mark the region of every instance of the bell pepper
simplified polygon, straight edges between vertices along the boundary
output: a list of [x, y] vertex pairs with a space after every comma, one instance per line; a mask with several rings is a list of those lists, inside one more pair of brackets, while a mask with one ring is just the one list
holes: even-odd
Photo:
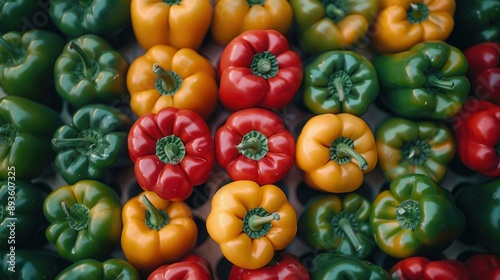
[[212, 280], [213, 273], [209, 262], [202, 256], [198, 254], [190, 254], [179, 261], [171, 264], [162, 265], [156, 269], [148, 276], [147, 280], [168, 280], [172, 279], [193, 280]]
[[169, 201], [161, 198], [153, 192], [145, 191], [130, 199], [124, 204], [122, 214], [123, 226], [123, 230], [121, 234], [121, 246], [127, 261], [135, 267], [143, 277], [147, 277], [156, 269], [163, 265], [179, 261], [194, 249], [197, 239], [198, 230], [190, 208], [186, 203], [179, 201]]
[[500, 205], [498, 202], [500, 191], [500, 179], [496, 178], [479, 183], [463, 183], [456, 186], [453, 190], [455, 200], [457, 205], [464, 213], [467, 223], [464, 233], [459, 239], [465, 243], [479, 244], [486, 248], [492, 253], [498, 255], [500, 254]]
[[217, 106], [218, 90], [215, 68], [208, 59], [192, 49], [184, 48], [179, 50], [167, 45], [155, 45], [144, 54], [136, 58], [131, 64], [127, 73], [127, 88], [130, 94], [130, 106], [133, 112], [139, 116], [152, 112], [157, 114], [162, 108], [171, 107], [193, 110], [207, 120], [213, 114]]
[[16, 180], [26, 180], [34, 178], [41, 175], [45, 168], [52, 163], [55, 154], [51, 147], [51, 139], [55, 130], [63, 124], [59, 115], [53, 110], [43, 105], [22, 97], [14, 96], [5, 96], [0, 99], [0, 180], [5, 180], [9, 177], [15, 176]]
[[375, 242], [382, 251], [395, 258], [405, 258], [415, 256], [424, 256], [439, 252], [449, 247], [454, 240], [461, 235], [465, 227], [465, 216], [455, 203], [453, 197], [449, 191], [441, 186], [428, 176], [421, 174], [406, 174], [392, 180], [388, 190], [384, 190], [374, 198], [370, 215], [370, 226], [375, 238]]
[[287, 199], [286, 194], [276, 185], [269, 184], [261, 186], [251, 180], [240, 180], [231, 182], [218, 189], [212, 198], [210, 211], [206, 219], [206, 225], [209, 236], [218, 244], [225, 258], [234, 265], [244, 269], [259, 269], [270, 263], [276, 250], [284, 250], [294, 238], [297, 232], [297, 222], [296, 213], [293, 207]]
[[314, 189], [332, 193], [343, 193], [355, 191], [363, 184], [364, 175], [374, 170], [377, 163], [377, 152], [374, 135], [366, 122], [360, 117], [348, 113], [332, 114], [327, 113], [314, 116], [308, 119], [297, 138], [296, 147], [296, 166], [304, 172], [304, 180], [308, 186]]
[[311, 278], [315, 280], [356, 280], [360, 279], [381, 280], [390, 280], [388, 272], [380, 267], [368, 261], [353, 257], [330, 252], [325, 252], [317, 254], [312, 261], [313, 268], [311, 271]]
[[373, 24], [373, 29], [370, 34], [371, 46], [375, 51], [383, 53], [394, 53], [408, 50], [418, 43], [430, 41], [445, 41], [450, 35], [454, 27], [455, 0], [423, 0], [419, 1], [403, 0], [379, 0], [380, 7], [380, 11]]
[[50, 223], [45, 233], [47, 240], [54, 245], [59, 255], [72, 262], [76, 262], [87, 258], [102, 259], [106, 258], [119, 243], [122, 226], [121, 214], [122, 206], [119, 198], [115, 191], [107, 185], [95, 180], [83, 180], [71, 185], [66, 185], [59, 187], [50, 193], [44, 201], [43, 212], [46, 218]]
[[268, 265], [258, 269], [244, 269], [234, 265], [232, 267], [227, 280], [311, 280], [310, 275], [307, 269], [295, 255], [281, 250]]
[[471, 46], [464, 51], [464, 54], [468, 62], [468, 69], [467, 76], [471, 83], [471, 94], [478, 98], [487, 100], [500, 106], [500, 43], [494, 42], [486, 42]]
[[236, 37], [223, 49], [218, 67], [218, 72], [220, 80], [219, 98], [223, 106], [230, 111], [235, 111], [248, 108], [257, 107], [268, 109], [282, 109], [292, 101], [302, 82], [303, 76], [302, 61], [298, 54], [290, 48], [287, 38], [277, 31], [268, 29], [269, 30], [250, 30], [242, 33]]
[[471, 279], [474, 280], [493, 279], [491, 280], [500, 279], [500, 257], [489, 253], [478, 253], [468, 257], [465, 261], [465, 265], [469, 270], [471, 275]]
[[372, 253], [376, 246], [369, 225], [369, 218], [371, 207], [371, 202], [362, 196], [354, 192], [352, 192], [343, 196], [332, 194], [319, 195], [312, 199], [306, 204], [302, 213], [299, 219], [299, 226], [301, 235], [305, 237], [306, 243], [317, 250], [324, 250], [362, 259], [367, 259]]
[[308, 63], [304, 69], [304, 78], [301, 86], [302, 98], [307, 109], [316, 114], [331, 113], [335, 114], [340, 113], [350, 113], [358, 116], [362, 116], [366, 113], [370, 106], [376, 99], [379, 93], [379, 85], [377, 73], [372, 63], [365, 57], [360, 54], [353, 51], [340, 50], [338, 51], [328, 51], [314, 57], [312, 61]]
[[389, 273], [393, 279], [407, 280], [414, 279], [437, 280], [441, 279], [471, 280], [471, 274], [468, 268], [461, 261], [453, 259], [448, 259], [432, 261], [424, 257], [416, 256], [404, 259], [400, 261], [392, 267]]
[[0, 182], [0, 250], [7, 250], [11, 248], [28, 248], [30, 249], [42, 247], [47, 241], [45, 237], [45, 233], [48, 223], [43, 214], [43, 202], [48, 193], [49, 189], [44, 189], [38, 185], [29, 181], [15, 179], [15, 173], [12, 173], [12, 177]]
[[132, 124], [131, 120], [115, 108], [104, 104], [94, 104], [81, 107], [73, 115], [70, 124], [63, 125], [56, 130], [52, 139], [52, 147], [56, 154], [54, 162], [56, 169], [65, 181], [69, 184], [73, 184], [83, 179], [102, 180], [107, 173], [114, 167], [120, 166], [124, 164], [128, 158], [127, 142], [128, 132]]
[[133, 29], [135, 37], [139, 45], [146, 51], [156, 45], [170, 45], [177, 49], [188, 48], [195, 50], [200, 49], [212, 21], [213, 13], [213, 8], [210, 0], [131, 0], [130, 9]]
[[293, 134], [288, 131], [280, 117], [276, 114], [268, 110], [259, 108], [251, 108], [234, 112], [227, 118], [226, 123], [217, 129], [214, 140], [216, 157], [217, 162], [227, 171], [229, 176], [233, 181], [240, 180], [254, 180], [258, 185], [273, 184], [284, 178], [288, 173], [294, 164], [295, 160], [295, 140]]
[[0, 85], [6, 94], [24, 97], [44, 104], [55, 108], [59, 107], [57, 101], [57, 95], [53, 89], [53, 78], [55, 61], [62, 51], [66, 42], [64, 38], [57, 33], [51, 31], [38, 29], [39, 30], [32, 30], [22, 33], [15, 31], [9, 32], [0, 37]]
[[214, 4], [214, 9], [213, 20], [210, 26], [210, 34], [212, 39], [219, 45], [225, 46], [233, 39], [242, 33], [251, 30], [265, 30], [270, 29], [275, 30], [285, 35], [289, 30], [292, 24], [293, 18], [293, 12], [289, 1], [285, 0], [216, 0]]
[[54, 252], [47, 249], [17, 249], [13, 251], [8, 250], [4, 251], [0, 251], [0, 278], [6, 280], [17, 280], [21, 279], [26, 280], [55, 279], [59, 273], [72, 263], [64, 259]]
[[60, 97], [76, 108], [90, 104], [98, 103], [111, 104], [118, 101], [128, 95], [126, 85], [126, 76], [128, 67], [128, 63], [124, 56], [118, 51], [112, 48], [110, 44], [99, 36], [90, 34], [86, 34], [70, 41], [55, 62], [54, 70], [55, 88]]
[[357, 44], [362, 42], [378, 12], [379, 8], [379, 1], [375, 0], [327, 0], [323, 1], [319, 0], [290, 0], [296, 24], [297, 41], [301, 50], [310, 55], [315, 55], [332, 50], [347, 49], [353, 47]]
[[116, 279], [137, 280], [141, 279], [139, 274], [133, 266], [125, 260], [117, 258], [110, 258], [102, 262], [94, 259], [87, 259], [81, 260], [70, 265], [58, 274], [55, 280], [89, 279], [98, 280], [112, 280]]
[[87, 34], [94, 34], [106, 37], [111, 37], [117, 34], [121, 31], [130, 26], [131, 22], [130, 9], [131, 0], [105, 0], [77, 1], [55, 0], [50, 0], [49, 11], [49, 15], [51, 20], [59, 31], [70, 38], [75, 38]]
[[468, 65], [466, 58], [460, 50], [444, 42], [437, 41], [419, 43], [408, 50], [393, 54], [384, 54], [378, 55], [372, 60], [378, 74], [381, 90], [381, 103], [396, 115], [408, 118], [414, 118], [449, 119], [459, 112], [469, 93], [470, 83], [466, 76]]
[[402, 118], [389, 116], [378, 124], [375, 135], [377, 146], [379, 166], [387, 180], [390, 181], [404, 174], [424, 174], [439, 183], [443, 181], [448, 171], [448, 165], [452, 160], [456, 151], [456, 147], [455, 138], [452, 131], [445, 123], [428, 121], [415, 121]]
[[180, 201], [186, 199], [193, 191], [193, 187], [201, 184], [207, 181], [215, 164], [215, 151], [214, 144], [208, 124], [195, 112], [188, 110], [182, 110], [170, 107], [162, 110], [157, 114], [152, 113], [144, 115], [137, 119], [129, 131], [128, 140], [128, 149], [130, 158], [134, 164], [134, 173], [139, 184], [142, 189], [155, 192], [163, 199]]
[[44, 8], [48, 7], [48, 0], [40, 0], [36, 1], [32, 0], [18, 0], [16, 1], [3, 1], [0, 4], [0, 33], [5, 33], [13, 31], [25, 32], [30, 29], [43, 28], [50, 24], [50, 21]]

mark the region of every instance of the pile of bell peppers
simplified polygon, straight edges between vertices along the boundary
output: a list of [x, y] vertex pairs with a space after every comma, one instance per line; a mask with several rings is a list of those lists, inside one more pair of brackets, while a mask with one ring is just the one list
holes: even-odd
[[[0, 251], [3, 260], [0, 271], [1, 279], [74, 278], [119, 279], [300, 279], [494, 279], [500, 272], [500, 37], [497, 22], [499, 0], [288, 0], [153, 0], [87, 1], [36, 0], [0, 2]], [[229, 266], [225, 275], [218, 266], [221, 262], [199, 248], [203, 232]], [[479, 247], [480, 251], [464, 261], [443, 254], [455, 245]], [[135, 193], [124, 192], [122, 177], [132, 178]], [[207, 185], [206, 208], [193, 203]], [[379, 180], [370, 197], [363, 193], [365, 183]], [[393, 264], [384, 266], [374, 258], [379, 253], [393, 259]], [[469, 173], [468, 179], [453, 185], [452, 178]], [[223, 174], [228, 179], [215, 187], [212, 181]]]

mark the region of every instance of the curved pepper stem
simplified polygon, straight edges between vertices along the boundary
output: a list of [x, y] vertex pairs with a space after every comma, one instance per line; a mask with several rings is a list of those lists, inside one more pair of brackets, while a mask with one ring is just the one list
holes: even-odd
[[158, 210], [149, 200], [146, 195], [141, 195], [140, 199], [144, 206], [147, 208], [146, 213], [146, 217], [145, 222], [148, 227], [155, 230], [158, 230], [162, 228], [169, 223], [169, 218], [166, 212], [162, 210]]
[[264, 135], [256, 130], [252, 130], [243, 136], [242, 140], [236, 147], [240, 153], [244, 155], [249, 158], [257, 161], [261, 159], [266, 155], [269, 150], [268, 145], [268, 138]]
[[174, 95], [179, 88], [182, 83], [182, 78], [178, 74], [173, 71], [167, 71], [157, 63], [154, 63], [152, 69], [157, 78], [155, 82], [155, 87], [161, 95]]
[[277, 213], [273, 213], [267, 216], [263, 216], [253, 215], [249, 218], [248, 223], [250, 230], [254, 231], [258, 231], [262, 229], [264, 225], [264, 224], [269, 223], [274, 220], [279, 220], [280, 218], [279, 214]]
[[277, 213], [269, 213], [261, 207], [259, 207], [248, 210], [243, 220], [243, 230], [249, 237], [253, 239], [257, 239], [267, 234], [272, 226], [271, 221], [280, 219], [280, 215]]
[[453, 81], [442, 80], [440, 79], [435, 75], [431, 75], [427, 77], [427, 84], [432, 87], [436, 87], [442, 89], [448, 90], [452, 90], [454, 89], [454, 85]]
[[330, 158], [340, 164], [344, 164], [350, 162], [351, 158], [355, 159], [358, 165], [361, 170], [366, 170], [368, 167], [368, 163], [366, 159], [361, 155], [357, 152], [355, 150], [353, 146], [353, 142], [350, 138], [340, 137], [334, 141], [330, 147]]
[[96, 63], [89, 58], [85, 52], [79, 45], [72, 41], [71, 41], [68, 46], [70, 50], [72, 50], [76, 51], [78, 55], [79, 55], [82, 62], [83, 66], [82, 72], [84, 77], [90, 78], [94, 77], [97, 73], [98, 71], [98, 67]]
[[6, 49], [5, 50], [11, 58], [15, 61], [17, 60], [17, 53], [16, 51], [9, 42], [7, 42], [4, 38], [0, 37], [0, 47], [4, 49]]
[[66, 219], [70, 227], [75, 230], [80, 230], [84, 229], [88, 227], [89, 217], [89, 209], [85, 206], [81, 204], [74, 204], [73, 206], [69, 207], [65, 201], [62, 201], [61, 204], [62, 209], [66, 215]]
[[348, 218], [341, 218], [338, 224], [340, 228], [346, 235], [351, 243], [354, 247], [356, 251], [359, 251], [363, 249], [363, 246], [352, 227], [351, 222]]

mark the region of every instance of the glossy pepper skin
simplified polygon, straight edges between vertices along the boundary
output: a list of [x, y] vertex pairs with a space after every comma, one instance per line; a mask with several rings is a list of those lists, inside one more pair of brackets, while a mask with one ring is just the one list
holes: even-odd
[[455, 25], [454, 16], [456, 5], [454, 0], [425, 0], [421, 1], [399, 0], [380, 0], [380, 12], [377, 16], [373, 24], [374, 28], [370, 34], [371, 45], [376, 52], [387, 53], [394, 53], [408, 50], [420, 42], [435, 41], [445, 41], [450, 35]]
[[274, 184], [286, 176], [292, 167], [295, 161], [295, 140], [293, 134], [287, 129], [279, 116], [271, 111], [259, 108], [251, 108], [234, 112], [227, 118], [226, 123], [217, 129], [214, 140], [215, 144], [216, 159], [221, 166], [226, 170], [232, 181], [241, 180], [251, 180], [260, 185], [269, 184]]
[[[43, 28], [50, 24], [48, 19], [39, 20], [38, 16], [47, 14], [42, 9], [48, 6], [48, 0], [41, 0], [37, 1], [29, 0], [20, 0], [16, 1], [3, 1], [0, 5], [0, 33], [6, 33], [12, 31], [26, 32], [34, 27]], [[32, 23], [31, 21], [36, 19], [36, 23]]]
[[100, 259], [106, 258], [119, 243], [122, 226], [121, 214], [122, 206], [118, 196], [109, 186], [94, 180], [83, 180], [71, 185], [61, 186], [49, 194], [43, 203], [43, 212], [50, 224], [45, 232], [47, 240], [54, 245], [59, 255], [73, 263], [87, 258]]
[[414, 121], [402, 118], [389, 116], [380, 123], [376, 129], [375, 135], [377, 146], [379, 166], [387, 180], [390, 181], [404, 174], [424, 174], [439, 183], [444, 180], [448, 170], [448, 165], [455, 155], [456, 149], [456, 144], [454, 135], [451, 129], [445, 124], [440, 122], [424, 121]]
[[500, 254], [500, 205], [498, 202], [498, 195], [500, 192], [500, 179], [496, 178], [482, 183], [464, 183], [457, 186], [453, 191], [455, 200], [457, 205], [464, 213], [467, 222], [464, 234], [459, 238], [466, 243], [478, 243], [489, 250], [492, 253], [497, 255]]
[[302, 82], [303, 76], [302, 61], [298, 54], [290, 48], [287, 38], [276, 30], [250, 30], [242, 33], [236, 37], [223, 49], [218, 67], [218, 72], [220, 80], [219, 99], [223, 106], [230, 111], [235, 111], [248, 108], [257, 107], [268, 109], [282, 109], [291, 102]]
[[208, 59], [192, 49], [185, 48], [179, 49], [165, 45], [155, 45], [143, 55], [136, 58], [131, 64], [127, 73], [127, 88], [130, 94], [130, 107], [138, 117], [148, 113], [158, 113], [162, 108], [173, 107], [180, 109], [188, 109], [194, 111], [206, 119], [212, 115], [217, 107], [218, 91], [215, 68]]
[[[23, 180], [32, 179], [42, 174], [45, 168], [53, 161], [55, 154], [51, 148], [51, 138], [56, 129], [64, 124], [59, 115], [51, 109], [41, 104], [22, 97], [14, 96], [4, 96], [0, 100], [0, 179], [5, 180], [10, 177], [9, 172], [15, 171], [16, 180], [25, 179]], [[37, 159], [35, 160], [26, 160], [28, 159]]]
[[379, 4], [377, 0], [342, 0], [344, 1], [332, 0], [323, 1], [317, 0], [291, 0], [290, 2], [292, 7], [296, 26], [298, 44], [301, 50], [310, 55], [316, 55], [327, 51], [343, 49], [347, 49], [363, 41], [364, 38], [368, 31], [370, 25], [375, 18], [379, 9]]
[[95, 104], [82, 106], [73, 115], [70, 124], [63, 125], [56, 130], [52, 139], [52, 149], [57, 153], [55, 157], [54, 164], [57, 170], [64, 180], [69, 184], [73, 184], [84, 179], [101, 180], [108, 173], [110, 168], [116, 167], [122, 165], [127, 161], [128, 157], [127, 143], [129, 130], [132, 124], [132, 120], [113, 107], [102, 104]]
[[293, 18], [293, 12], [289, 1], [283, 0], [216, 0], [214, 6], [213, 20], [210, 27], [210, 34], [212, 39], [218, 44], [223, 46], [227, 45], [230, 41], [242, 33], [251, 30], [263, 30], [272, 29], [286, 35], [292, 24]]
[[118, 51], [112, 48], [108, 42], [99, 36], [91, 34], [85, 34], [70, 41], [56, 60], [54, 68], [54, 80], [56, 90], [60, 97], [76, 108], [86, 105], [95, 103], [112, 104], [122, 100], [127, 95], [126, 80], [127, 70], [129, 65], [124, 56]]
[[361, 116], [365, 114], [371, 105], [376, 99], [379, 93], [379, 85], [377, 73], [373, 65], [367, 58], [356, 52], [347, 50], [340, 50], [336, 51], [328, 51], [315, 56], [313, 60], [306, 65], [304, 69], [304, 78], [301, 86], [302, 98], [306, 107], [312, 112], [316, 114], [331, 113], [335, 114], [340, 113], [350, 113], [354, 115]]
[[321, 253], [314, 257], [312, 261], [313, 266], [315, 269], [311, 270], [311, 279], [318, 280], [355, 280], [359, 279], [382, 280], [387, 280], [391, 279], [387, 271], [376, 265], [368, 261], [366, 261], [350, 256], [345, 256], [340, 254], [329, 252]]
[[130, 7], [133, 31], [138, 44], [146, 51], [156, 45], [169, 45], [177, 49], [186, 48], [198, 50], [202, 45], [212, 20], [213, 14], [213, 8], [210, 0], [131, 0]]
[[157, 115], [152, 113], [141, 116], [133, 125], [129, 132], [128, 139], [128, 146], [129, 156], [134, 164], [134, 172], [139, 185], [145, 190], [156, 192], [163, 199], [181, 201], [186, 199], [193, 192], [193, 187], [204, 183], [209, 177], [215, 163], [215, 152], [214, 143], [207, 123], [195, 112], [188, 110], [181, 110], [170, 107], [161, 110]]
[[70, 265], [58, 274], [55, 280], [71, 280], [84, 279], [107, 280], [117, 279], [130, 280], [141, 280], [140, 276], [136, 269], [129, 263], [123, 259], [115, 258], [111, 258], [102, 262], [94, 259], [87, 259], [81, 260]]
[[0, 38], [0, 85], [7, 94], [24, 97], [39, 102], [49, 105], [55, 103], [52, 99], [58, 95], [52, 93], [53, 69], [55, 61], [62, 51], [66, 42], [62, 36], [54, 32], [40, 29], [41, 30], [32, 30], [22, 33], [14, 31], [3, 34]]
[[183, 280], [209, 280], [213, 279], [213, 273], [210, 264], [205, 257], [198, 254], [190, 254], [179, 261], [174, 263], [163, 265], [154, 270], [148, 277], [147, 280], [176, 280], [174, 279]]
[[465, 216], [455, 203], [453, 197], [449, 191], [442, 187], [429, 177], [421, 174], [409, 174], [400, 176], [391, 181], [389, 188], [378, 194], [373, 202], [370, 217], [370, 224], [377, 246], [385, 253], [396, 258], [405, 258], [415, 256], [422, 256], [439, 252], [447, 248], [465, 229]]
[[[59, 273], [72, 263], [64, 259], [56, 253], [47, 249], [24, 249], [16, 248], [14, 252], [8, 250], [0, 251], [0, 258], [1, 262], [0, 269], [0, 278], [7, 280], [17, 280], [21, 279], [26, 280], [55, 279]], [[11, 260], [11, 254], [15, 254], [15, 260]], [[15, 265], [14, 271], [8, 269]]]
[[467, 258], [465, 262], [465, 266], [469, 269], [471, 275], [471, 279], [475, 280], [488, 279], [500, 279], [500, 259], [498, 256], [488, 253], [477, 253]]
[[251, 180], [240, 180], [231, 182], [219, 188], [212, 198], [211, 209], [206, 220], [207, 231], [210, 236], [220, 247], [223, 254], [229, 262], [243, 269], [258, 269], [263, 267], [271, 261], [276, 250], [282, 250], [293, 240], [297, 232], [297, 220], [296, 213], [293, 207], [288, 201], [286, 195], [279, 187], [269, 184], [261, 186]]
[[124, 205], [122, 213], [123, 226], [123, 230], [121, 234], [121, 246], [127, 261], [133, 265], [139, 272], [145, 278], [162, 265], [179, 261], [189, 253], [194, 248], [196, 243], [198, 230], [193, 218], [191, 210], [186, 203], [178, 201], [169, 201], [161, 198], [153, 192], [145, 191], [127, 201]]
[[432, 261], [424, 257], [416, 256], [403, 259], [394, 265], [389, 272], [393, 280], [394, 279], [406, 280], [415, 279], [421, 279], [432, 280], [445, 279], [468, 280], [473, 279], [469, 270], [461, 261], [453, 259], [448, 259]]
[[377, 152], [374, 135], [366, 122], [359, 117], [348, 113], [322, 114], [311, 117], [303, 127], [297, 139], [296, 146], [296, 166], [304, 172], [304, 180], [311, 188], [331, 193], [344, 193], [354, 191], [360, 187], [363, 181], [364, 175], [372, 171], [377, 163]]
[[310, 274], [306, 268], [297, 257], [292, 254], [285, 251], [281, 251], [275, 257], [271, 262], [271, 263], [259, 269], [244, 269], [234, 265], [233, 266], [228, 277], [228, 280], [310, 280]]
[[415, 119], [422, 118], [440, 119], [441, 120], [450, 118], [459, 112], [466, 98], [469, 94], [470, 83], [466, 75], [468, 68], [467, 60], [463, 53], [455, 47], [441, 41], [427, 41], [414, 45], [411, 49], [393, 54], [382, 54], [375, 57], [373, 62], [378, 74], [381, 90], [381, 103], [385, 105], [388, 110], [399, 116]]
[[70, 38], [75, 38], [87, 34], [94, 34], [106, 37], [110, 37], [118, 33], [130, 25], [131, 20], [130, 11], [130, 6], [131, 0], [97, 0], [77, 1], [55, 0], [50, 0], [49, 11], [49, 16], [57, 29]]
[[500, 106], [500, 43], [494, 42], [484, 42], [471, 46], [464, 51], [464, 54], [468, 62], [468, 69], [467, 76], [471, 83], [471, 94], [477, 97], [494, 103]]
[[375, 245], [369, 225], [369, 220], [371, 208], [371, 201], [354, 192], [352, 192], [343, 196], [331, 194], [320, 195], [310, 200], [306, 205], [299, 219], [299, 226], [301, 234], [305, 237], [306, 242], [314, 249], [324, 250], [362, 259], [367, 259], [375, 249]]

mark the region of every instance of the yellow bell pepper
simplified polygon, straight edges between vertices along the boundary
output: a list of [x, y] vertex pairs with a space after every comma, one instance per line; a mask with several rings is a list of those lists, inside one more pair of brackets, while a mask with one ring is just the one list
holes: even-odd
[[373, 49], [382, 53], [392, 53], [404, 51], [409, 49], [416, 44], [425, 41], [438, 40], [445, 41], [452, 32], [454, 26], [455, 0], [379, 0], [381, 10], [374, 23], [371, 35]]
[[197, 239], [198, 230], [193, 218], [191, 210], [187, 204], [183, 202], [177, 202], [161, 199], [155, 192], [145, 191], [125, 202], [122, 213], [123, 228], [121, 238], [121, 246], [126, 259], [130, 263], [143, 275], [148, 275], [155, 269], [161, 265], [178, 261], [189, 253], [194, 249]]
[[196, 50], [200, 48], [208, 31], [212, 19], [213, 11], [212, 5], [210, 0], [132, 0], [130, 8], [131, 20], [133, 31], [138, 44], [146, 51], [153, 46], [159, 44], [169, 45], [179, 49], [184, 48], [190, 48]]
[[162, 108], [173, 107], [180, 109], [188, 109], [197, 113], [205, 119], [209, 118], [216, 109], [218, 97], [218, 88], [216, 80], [216, 70], [209, 60], [194, 50], [187, 48], [178, 50], [172, 46], [162, 45], [156, 45], [148, 50], [145, 54], [136, 58], [131, 64], [127, 73], [127, 87], [130, 94], [130, 107], [136, 115], [141, 116], [147, 113], [158, 113]]
[[285, 194], [279, 187], [269, 184], [261, 186], [251, 180], [241, 180], [229, 183], [220, 188], [212, 198], [211, 209], [206, 220], [207, 231], [211, 238], [220, 245], [221, 250], [226, 259], [235, 265], [245, 269], [257, 269], [266, 265], [271, 261], [276, 250], [282, 250], [293, 240], [297, 232], [297, 217], [293, 206], [289, 203]]
[[214, 41], [219, 44], [225, 46], [234, 38], [245, 31], [252, 30], [260, 30], [273, 29], [285, 35], [291, 26], [293, 18], [293, 13], [290, 3], [286, 0], [215, 0], [213, 19], [210, 29], [211, 36]]
[[360, 187], [363, 181], [364, 175], [372, 171], [377, 163], [377, 152], [375, 140], [373, 133], [366, 122], [359, 117], [348, 113], [324, 114], [314, 116], [307, 121], [298, 137], [296, 145], [296, 166], [304, 172], [304, 180], [311, 188], [332, 193], [344, 193], [354, 191]]

